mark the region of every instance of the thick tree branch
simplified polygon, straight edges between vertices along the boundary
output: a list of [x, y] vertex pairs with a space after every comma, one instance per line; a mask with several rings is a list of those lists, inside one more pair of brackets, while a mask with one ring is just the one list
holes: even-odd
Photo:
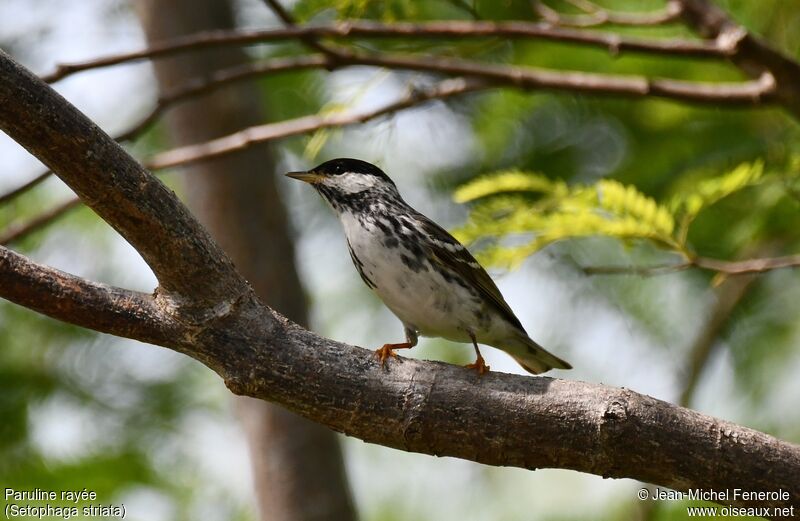
[[0, 290], [3, 298], [59, 320], [101, 332], [163, 345], [181, 330], [161, 307], [153, 296], [96, 283], [38, 264], [19, 254], [0, 246]]
[[364, 20], [348, 20], [325, 25], [292, 26], [278, 29], [256, 30], [218, 31], [205, 32], [173, 40], [138, 51], [117, 54], [80, 62], [61, 64], [53, 72], [42, 77], [48, 84], [57, 81], [77, 72], [151, 58], [156, 58], [194, 50], [227, 45], [242, 46], [292, 39], [348, 38], [485, 38], [492, 37], [526, 39], [542, 39], [605, 48], [614, 53], [627, 51], [698, 57], [728, 57], [732, 49], [713, 41], [705, 41], [670, 39], [651, 40], [624, 36], [612, 33], [554, 27], [549, 24], [513, 21], [508, 22], [460, 21], [453, 20], [434, 22], [385, 24]]
[[[0, 53], [0, 126], [32, 151], [66, 181], [150, 260], [159, 275], [182, 286], [194, 281], [201, 299], [208, 299], [206, 276], [231, 281], [225, 288], [211, 286], [212, 294], [222, 299], [213, 309], [179, 305], [173, 294], [157, 294], [153, 314], [167, 313], [177, 328], [161, 344], [191, 355], [217, 372], [234, 392], [273, 401], [331, 428], [374, 443], [422, 453], [463, 458], [493, 465], [509, 465], [532, 469], [546, 467], [566, 468], [611, 477], [629, 477], [680, 490], [691, 488], [785, 490], [791, 495], [787, 502], [767, 498], [748, 505], [800, 507], [800, 446], [629, 391], [595, 384], [492, 373], [480, 379], [474, 372], [446, 364], [402, 359], [383, 371], [369, 351], [327, 340], [295, 325], [260, 303], [242, 282], [222, 253], [170, 192], [126, 155], [115, 142], [89, 125], [84, 116], [5, 55]], [[61, 312], [46, 293], [32, 298], [16, 296], [26, 263], [4, 252], [0, 295], [66, 320], [91, 326], [87, 310], [77, 314]], [[99, 292], [89, 310], [115, 306], [114, 290], [83, 282], [81, 289]], [[43, 292], [42, 272], [32, 274], [23, 286]], [[187, 275], [174, 278], [171, 270], [162, 268], [167, 262], [188, 271]], [[157, 332], [130, 330], [130, 336], [156, 340]], [[25, 108], [30, 123], [17, 122], [16, 103]], [[74, 310], [81, 291], [64, 294]], [[104, 325], [105, 330], [126, 334], [124, 326]], [[132, 225], [132, 220], [151, 233], [148, 237]], [[151, 222], [156, 216], [164, 222], [161, 226]], [[206, 263], [199, 269], [191, 266], [194, 262]], [[167, 234], [161, 227], [177, 230]]]
[[[295, 268], [293, 247], [277, 185], [283, 179], [274, 175], [276, 166], [275, 153], [266, 145], [245, 152], [185, 169], [183, 173], [186, 202], [190, 209], [235, 263], [240, 273], [247, 278], [258, 296], [296, 322], [306, 323], [305, 295]], [[234, 403], [249, 445], [256, 498], [261, 521], [324, 521], [343, 521], [353, 521], [355, 517], [337, 439], [331, 431], [267, 402], [243, 397]], [[173, 143], [183, 145], [211, 139], [263, 121], [262, 87], [250, 82], [174, 107], [165, 118], [165, 130]], [[233, 0], [137, 0], [135, 6], [148, 42], [160, 41], [203, 30], [232, 28], [234, 24]], [[160, 91], [167, 94], [182, 91], [197, 78], [217, 77], [222, 71], [232, 71], [252, 61], [242, 49], [227, 48], [155, 61], [153, 67]], [[272, 73], [281, 61], [289, 65], [295, 58], [268, 60]]]
[[[361, 123], [435, 99], [442, 99], [489, 87], [478, 81], [468, 81], [456, 79], [442, 82], [435, 88], [410, 91], [407, 95], [384, 106], [367, 112], [329, 115], [313, 115], [275, 123], [262, 125], [209, 142], [182, 147], [158, 154], [145, 164], [153, 170], [184, 165], [236, 152], [257, 144], [291, 136], [312, 132], [323, 128], [340, 127]], [[23, 222], [13, 223], [0, 236], [0, 245], [9, 245], [48, 225], [82, 203], [78, 197], [72, 197], [59, 205]], [[198, 84], [196, 89], [204, 91], [216, 82]], [[176, 89], [176, 93], [187, 93], [194, 89], [188, 86]], [[142, 129], [146, 120], [135, 126]], [[239, 78], [250, 75], [241, 71]], [[164, 99], [176, 100], [175, 95]], [[257, 64], [256, 69], [264, 69]]]
[[49, 167], [87, 204], [133, 245], [153, 270], [165, 290], [179, 295], [191, 295], [214, 302], [240, 295], [249, 289], [243, 279], [236, 274], [229, 260], [175, 197], [173, 193], [129, 156], [119, 145], [57, 93], [0, 50], [0, 128]]
[[[209, 93], [229, 84], [261, 76], [283, 72], [311, 68], [327, 67], [333, 62], [329, 58], [319, 55], [309, 55], [309, 56], [283, 57], [221, 69], [206, 77], [199, 77], [160, 95], [150, 112], [122, 133], [114, 136], [115, 141], [122, 142], [135, 140], [164, 114], [170, 108], [180, 102]], [[53, 174], [48, 170], [22, 185], [0, 196], [0, 205], [20, 196], [38, 185]], [[62, 210], [54, 209], [55, 214], [48, 220], [44, 214], [37, 216], [36, 221], [42, 221], [30, 230], [39, 229], [42, 224], [46, 224], [69, 208]], [[0, 240], [0, 244], [5, 244], [18, 238], [6, 232]], [[29, 232], [24, 230], [21, 235]]]

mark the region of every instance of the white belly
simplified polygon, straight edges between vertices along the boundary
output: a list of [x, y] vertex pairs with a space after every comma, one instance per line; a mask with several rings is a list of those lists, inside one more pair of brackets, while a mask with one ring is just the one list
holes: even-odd
[[360, 263], [364, 276], [374, 285], [373, 290], [393, 313], [407, 326], [417, 331], [424, 336], [436, 336], [460, 342], [470, 342], [469, 331], [484, 338], [493, 321], [493, 313], [486, 309], [478, 295], [456, 284], [446, 281], [443, 275], [433, 267], [427, 259], [404, 247], [402, 243], [394, 245], [389, 236], [373, 223], [359, 223], [356, 218], [347, 213], [342, 213], [342, 220], [350, 247]]

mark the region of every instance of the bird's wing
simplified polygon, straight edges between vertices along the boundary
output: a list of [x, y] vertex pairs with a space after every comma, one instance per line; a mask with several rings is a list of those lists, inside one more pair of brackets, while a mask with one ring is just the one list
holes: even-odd
[[420, 213], [417, 217], [422, 224], [423, 229], [431, 239], [428, 243], [432, 260], [439, 263], [443, 268], [451, 270], [475, 287], [486, 300], [512, 324], [525, 333], [523, 326], [501, 294], [495, 283], [484, 269], [463, 245], [448, 232]]

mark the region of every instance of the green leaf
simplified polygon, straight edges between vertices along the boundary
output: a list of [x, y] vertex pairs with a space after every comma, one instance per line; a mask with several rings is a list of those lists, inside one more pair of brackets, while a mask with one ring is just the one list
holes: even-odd
[[[649, 240], [681, 252], [683, 248], [674, 240], [675, 219], [668, 209], [632, 186], [612, 180], [601, 180], [594, 184], [569, 187], [562, 181], [554, 181], [542, 175], [512, 169], [482, 177], [463, 186], [456, 191], [455, 198], [459, 201], [479, 200], [465, 225], [454, 232], [459, 239], [468, 243], [483, 239], [494, 239], [488, 247], [477, 255], [487, 264], [513, 267], [530, 255], [553, 242], [577, 237], [604, 236], [627, 240]], [[526, 192], [541, 193], [545, 196], [533, 203], [518, 194]], [[507, 246], [501, 239], [513, 237], [517, 240], [515, 245]]]
[[501, 193], [514, 192], [557, 193], [566, 195], [567, 191], [566, 184], [561, 181], [554, 181], [540, 174], [515, 170], [508, 170], [499, 172], [478, 178], [458, 188], [454, 194], [455, 201], [462, 203]]
[[731, 171], [720, 176], [701, 181], [690, 190], [674, 195], [668, 206], [676, 213], [681, 213], [686, 222], [693, 220], [701, 211], [722, 199], [743, 189], [758, 184], [763, 181], [764, 164], [761, 160], [750, 163], [741, 164]]

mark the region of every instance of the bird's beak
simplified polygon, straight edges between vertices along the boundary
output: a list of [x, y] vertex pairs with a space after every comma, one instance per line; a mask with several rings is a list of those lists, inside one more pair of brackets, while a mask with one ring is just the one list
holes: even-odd
[[290, 172], [284, 175], [291, 178], [300, 180], [310, 184], [316, 184], [321, 182], [325, 177], [324, 175], [316, 173], [312, 171], [306, 172]]

